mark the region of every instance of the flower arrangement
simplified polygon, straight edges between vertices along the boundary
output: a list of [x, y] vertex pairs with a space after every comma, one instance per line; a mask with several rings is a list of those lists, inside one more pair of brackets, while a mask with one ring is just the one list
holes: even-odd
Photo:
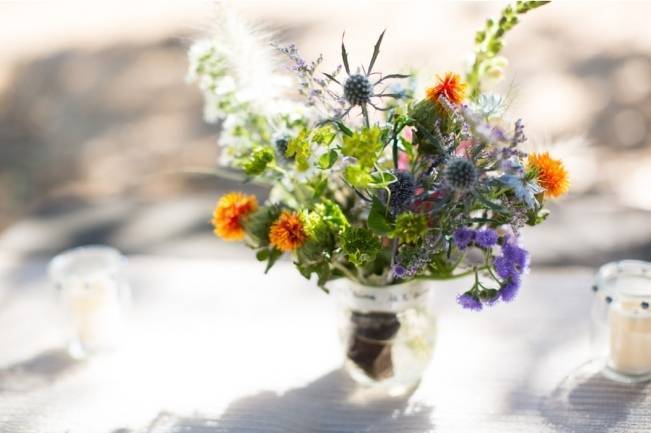
[[[384, 34], [379, 36], [368, 63], [355, 68], [342, 37], [341, 64], [331, 71], [320, 71], [324, 58], [309, 62], [303, 59], [294, 45], [266, 44], [266, 38], [225, 13], [213, 39], [195, 44], [190, 51], [190, 76], [205, 93], [205, 119], [220, 123], [221, 163], [252, 180], [270, 185], [269, 198], [260, 206], [255, 197], [235, 192], [219, 199], [212, 218], [216, 235], [228, 241], [245, 241], [269, 270], [282, 255], [291, 255], [298, 271], [307, 278], [315, 276], [319, 286], [325, 289], [333, 279], [346, 278], [368, 286], [394, 285], [416, 279], [448, 279], [474, 275], [474, 283], [457, 296], [460, 306], [476, 311], [500, 301], [508, 302], [515, 298], [529, 264], [529, 254], [521, 244], [520, 228], [542, 223], [548, 215], [544, 201], [561, 196], [568, 191], [568, 175], [562, 163], [546, 153], [524, 153], [524, 124], [520, 119], [509, 125], [506, 116], [506, 98], [486, 90], [487, 84], [500, 76], [507, 62], [500, 56], [505, 34], [516, 25], [520, 16], [548, 2], [522, 0], [506, 7], [497, 20], [488, 20], [484, 28], [476, 34], [473, 59], [464, 77], [451, 71], [436, 77], [421, 97], [411, 74], [382, 74], [375, 69]], [[283, 58], [291, 74], [279, 72], [278, 59]]]

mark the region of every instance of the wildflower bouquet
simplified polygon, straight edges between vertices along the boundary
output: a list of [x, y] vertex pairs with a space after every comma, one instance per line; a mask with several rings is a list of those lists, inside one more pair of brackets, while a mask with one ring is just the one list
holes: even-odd
[[[319, 286], [325, 289], [333, 279], [346, 278], [367, 286], [390, 286], [418, 279], [448, 279], [474, 275], [473, 283], [458, 295], [459, 305], [474, 311], [515, 297], [530, 258], [520, 241], [520, 228], [542, 223], [548, 215], [544, 201], [563, 195], [569, 187], [564, 165], [546, 153], [524, 153], [524, 124], [520, 119], [509, 125], [505, 112], [506, 99], [485, 89], [501, 73], [507, 62], [500, 55], [504, 35], [515, 26], [521, 15], [548, 2], [522, 0], [505, 8], [497, 20], [488, 20], [484, 28], [476, 34], [473, 59], [464, 77], [450, 71], [437, 77], [421, 96], [411, 75], [398, 73], [383, 74], [375, 69], [384, 33], [378, 37], [368, 63], [355, 67], [342, 39], [340, 65], [331, 71], [321, 71], [323, 57], [311, 62], [302, 59], [296, 47], [260, 44], [261, 36], [225, 13], [213, 39], [192, 46], [190, 75], [204, 91], [206, 119], [220, 123], [221, 162], [235, 171], [219, 170], [229, 176], [241, 172], [246, 180], [270, 185], [269, 198], [260, 204], [254, 196], [233, 192], [220, 198], [212, 215], [216, 235], [226, 240], [247, 242], [268, 271], [281, 256], [290, 254], [297, 269], [306, 279], [315, 276]], [[284, 58], [291, 74], [277, 73], [276, 56]], [[264, 85], [257, 79], [264, 74]]]

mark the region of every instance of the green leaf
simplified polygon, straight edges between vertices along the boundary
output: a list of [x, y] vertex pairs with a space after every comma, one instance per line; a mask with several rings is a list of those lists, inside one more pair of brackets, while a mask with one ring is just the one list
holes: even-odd
[[502, 206], [487, 199], [480, 194], [478, 193], [479, 194], [475, 194], [475, 196], [480, 202], [488, 207], [492, 210], [496, 212], [504, 214], [505, 213], [509, 213], [509, 210]]
[[341, 149], [342, 154], [348, 156], [356, 158], [361, 166], [368, 169], [372, 168], [376, 162], [379, 154], [383, 150], [382, 134], [383, 130], [376, 126], [365, 128], [354, 132], [352, 135], [343, 137]]
[[297, 136], [290, 139], [287, 145], [287, 149], [285, 155], [289, 158], [295, 157], [295, 164], [298, 171], [306, 171], [309, 167], [309, 159], [311, 155], [311, 151], [309, 143], [307, 139], [308, 134], [306, 130], [302, 130]]
[[368, 263], [374, 261], [381, 249], [381, 244], [380, 240], [371, 230], [359, 227], [348, 226], [342, 233], [340, 237], [340, 243], [342, 250], [348, 259], [356, 266], [363, 266]]
[[264, 272], [267, 273], [281, 256], [282, 256], [283, 252], [273, 247], [269, 249], [269, 253], [268, 262]]
[[330, 145], [335, 138], [336, 134], [331, 125], [325, 125], [314, 130], [311, 135], [311, 140], [315, 143], [321, 145]]
[[261, 146], [253, 149], [249, 159], [245, 161], [242, 167], [246, 174], [250, 176], [257, 176], [263, 173], [267, 167], [274, 159], [274, 153], [272, 148], [268, 146]]
[[330, 151], [324, 154], [320, 157], [318, 162], [319, 168], [324, 169], [330, 169], [335, 163], [338, 157], [338, 153], [334, 150], [330, 150]]
[[353, 135], [353, 131], [344, 124], [344, 123], [340, 121], [336, 121], [335, 123], [340, 131], [347, 136], [351, 136]]
[[386, 216], [387, 215], [387, 211], [385, 207], [377, 197], [374, 197], [371, 208], [369, 214], [367, 223], [369, 228], [377, 234], [382, 235], [389, 233], [392, 229], [391, 225]]
[[365, 169], [358, 164], [351, 164], [344, 169], [344, 177], [347, 182], [352, 186], [358, 188], [366, 188], [373, 180], [373, 179], [366, 169]]
[[316, 199], [321, 197], [324, 193], [325, 192], [328, 185], [328, 181], [325, 177], [321, 179], [313, 186], [314, 191], [313, 196]]
[[344, 43], [345, 31], [342, 35], [341, 51], [343, 64], [344, 64], [345, 70], [347, 74], [350, 74], [350, 70], [347, 52]]
[[382, 189], [387, 188], [389, 184], [394, 183], [397, 179], [395, 175], [390, 172], [387, 171], [383, 172], [376, 172], [370, 175], [371, 181], [368, 185], [368, 187], [378, 189]]
[[256, 259], [259, 261], [265, 261], [267, 260], [269, 256], [269, 252], [268, 249], [260, 249], [256, 254]]
[[408, 156], [410, 160], [414, 160], [414, 151], [412, 142], [408, 140], [401, 136], [402, 137], [399, 137], [402, 148]]
[[372, 57], [368, 67], [367, 74], [371, 74], [372, 70], [372, 69], [379, 54], [381, 44], [386, 30], [384, 30], [380, 35], [375, 45]]

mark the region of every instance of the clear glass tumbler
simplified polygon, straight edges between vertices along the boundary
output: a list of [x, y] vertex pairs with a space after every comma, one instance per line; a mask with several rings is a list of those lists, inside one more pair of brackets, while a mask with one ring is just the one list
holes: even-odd
[[81, 358], [100, 352], [116, 348], [122, 339], [125, 329], [124, 316], [126, 308], [130, 304], [131, 292], [125, 273], [127, 258], [111, 246], [98, 246], [79, 247], [63, 252], [52, 259], [49, 266], [49, 276], [57, 291], [57, 295], [68, 327], [69, 335], [69, 351], [72, 356]]
[[598, 271], [593, 289], [596, 295], [592, 312], [593, 320], [593, 349], [596, 356], [605, 359], [606, 365], [603, 373], [615, 380], [632, 383], [651, 380], [651, 263], [633, 260], [624, 260], [603, 265]]
[[395, 394], [414, 385], [420, 380], [432, 357], [436, 336], [436, 319], [433, 312], [430, 291], [424, 282], [416, 281], [398, 285], [383, 287], [362, 286], [351, 280], [337, 280], [332, 289], [336, 300], [338, 312], [339, 334], [345, 356], [345, 368], [353, 379], [362, 384], [386, 387], [390, 392]]

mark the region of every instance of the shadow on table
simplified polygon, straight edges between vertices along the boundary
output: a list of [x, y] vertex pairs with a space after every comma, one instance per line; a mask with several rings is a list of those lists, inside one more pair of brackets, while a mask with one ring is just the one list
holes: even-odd
[[220, 417], [180, 417], [167, 413], [160, 413], [147, 430], [148, 433], [165, 433], [173, 431], [181, 431], [188, 433], [252, 432], [285, 433], [335, 432], [339, 433], [358, 432], [386, 432], [407, 431], [430, 432], [434, 429], [430, 422], [433, 408], [416, 404], [409, 401], [410, 395], [399, 397], [371, 397], [362, 392], [342, 370], [335, 370], [301, 388], [291, 390], [281, 395], [271, 392], [264, 392], [233, 402]]
[[581, 433], [608, 432], [624, 425], [628, 426], [627, 431], [639, 431], [635, 427], [642, 428], [648, 421], [651, 411], [651, 384], [647, 383], [635, 384], [627, 384], [616, 382], [608, 378], [601, 373], [602, 363], [591, 361], [582, 365], [561, 381], [549, 396], [543, 399], [541, 403], [541, 414], [557, 431], [564, 432]]
[[71, 357], [65, 349], [52, 349], [47, 351], [40, 353], [28, 359], [0, 369], [0, 393], [9, 392], [28, 392], [48, 385], [54, 382], [81, 364], [82, 362]]

